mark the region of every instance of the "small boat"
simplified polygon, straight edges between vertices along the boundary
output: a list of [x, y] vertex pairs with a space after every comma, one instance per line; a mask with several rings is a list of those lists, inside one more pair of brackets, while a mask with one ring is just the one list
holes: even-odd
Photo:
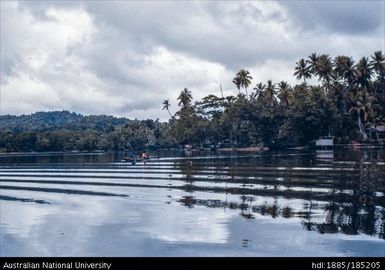
[[137, 162], [144, 162], [151, 159], [158, 158], [160, 157], [158, 156], [153, 156], [145, 158], [139, 157], [124, 157], [123, 160], [127, 162], [132, 162], [134, 164]]
[[141, 158], [137, 157], [139, 158], [128, 157], [124, 157], [123, 160], [125, 160], [127, 162], [141, 162], [147, 160], [149, 160], [149, 158]]

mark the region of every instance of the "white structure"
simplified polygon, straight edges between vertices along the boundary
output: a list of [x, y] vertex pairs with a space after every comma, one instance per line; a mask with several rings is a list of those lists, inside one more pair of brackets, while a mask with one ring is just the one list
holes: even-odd
[[317, 140], [316, 141], [316, 146], [319, 147], [333, 147], [333, 138], [321, 138]]

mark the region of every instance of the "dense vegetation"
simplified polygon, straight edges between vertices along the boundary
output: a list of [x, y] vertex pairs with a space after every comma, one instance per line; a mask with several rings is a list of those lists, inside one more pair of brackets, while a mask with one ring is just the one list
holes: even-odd
[[163, 130], [167, 124], [151, 120], [129, 120], [125, 118], [118, 118], [111, 116], [100, 115], [84, 116], [66, 111], [57, 112], [39, 112], [29, 115], [16, 116], [6, 115], [0, 116], [0, 147], [1, 151], [51, 151], [92, 150], [114, 150], [129, 149], [129, 142], [135, 149], [140, 149], [146, 146], [157, 145], [168, 146], [167, 140], [162, 137]]
[[252, 77], [248, 70], [240, 70], [233, 80], [238, 92], [237, 96], [223, 96], [219, 97], [212, 94], [193, 104], [191, 91], [185, 88], [178, 97], [180, 109], [173, 116], [169, 110], [171, 105], [167, 99], [163, 103], [163, 109], [168, 110], [171, 117], [167, 131], [177, 144], [194, 144], [228, 142], [239, 146], [260, 145], [274, 147], [306, 144], [322, 136], [333, 136], [339, 142], [344, 143], [354, 140], [378, 140], [384, 134], [379, 131], [385, 123], [385, 56], [380, 50], [369, 57], [362, 57], [357, 63], [349, 56], [338, 56], [333, 59], [328, 55], [311, 54], [307, 59], [300, 59], [296, 64], [294, 75], [302, 83], [291, 85], [284, 81], [275, 84], [270, 80], [265, 83], [252, 84]]
[[131, 120], [102, 115], [96, 116], [84, 116], [74, 113], [64, 112], [40, 112], [30, 115], [15, 116], [7, 115], [0, 116], [0, 151], [54, 151], [127, 149], [131, 144], [136, 150], [147, 146], [168, 147], [188, 144], [195, 145], [215, 145], [219, 143], [240, 146], [261, 145], [271, 147], [278, 147], [304, 145], [322, 136], [333, 136], [340, 144], [356, 140], [366, 141], [382, 139], [384, 135], [381, 131], [385, 124], [385, 56], [380, 50], [369, 57], [363, 57], [356, 62], [349, 56], [339, 56], [332, 58], [328, 55], [313, 54], [297, 62], [294, 74], [300, 83], [291, 85], [283, 81], [274, 84], [271, 80], [254, 84], [248, 70], [240, 70], [233, 79], [237, 96], [218, 96], [211, 94], [194, 103], [191, 91], [186, 88], [182, 90], [178, 98], [178, 112], [171, 114], [169, 100], [163, 101], [163, 110], [167, 110], [170, 116], [168, 123], [163, 123], [156, 120]]

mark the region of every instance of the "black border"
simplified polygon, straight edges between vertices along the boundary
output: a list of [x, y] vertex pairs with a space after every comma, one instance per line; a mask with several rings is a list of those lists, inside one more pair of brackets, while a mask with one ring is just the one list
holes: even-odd
[[[75, 268], [75, 262], [90, 263], [106, 263], [111, 264], [110, 270], [121, 269], [177, 269], [181, 270], [190, 269], [200, 269], [204, 268], [208, 269], [212, 268], [221, 270], [226, 269], [268, 269], [325, 270], [339, 269], [354, 270], [368, 269], [385, 270], [385, 253], [383, 257], [288, 257], [254, 257], [250, 258], [236, 257], [0, 257], [0, 269], [107, 269], [106, 267], [102, 268]], [[11, 268], [5, 267], [5, 263], [11, 264], [18, 263], [29, 263], [27, 262], [43, 264], [43, 262], [58, 263], [72, 263], [73, 268], [31, 268], [15, 267]]]

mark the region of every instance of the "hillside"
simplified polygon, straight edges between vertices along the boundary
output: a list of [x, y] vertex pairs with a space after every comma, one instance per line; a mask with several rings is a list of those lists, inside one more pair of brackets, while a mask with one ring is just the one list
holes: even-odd
[[118, 118], [113, 116], [101, 115], [96, 115], [84, 116], [75, 112], [63, 111], [54, 111], [50, 112], [38, 112], [28, 115], [22, 115], [18, 116], [12, 115], [0, 115], [0, 131], [4, 132], [8, 131], [13, 132], [36, 131], [51, 131], [63, 129], [74, 130], [83, 130], [90, 129], [100, 131], [106, 131], [112, 126], [120, 126], [136, 121], [123, 118]]
[[53, 111], [51, 112], [38, 112], [28, 115], [15, 116], [13, 115], [4, 115], [0, 116], [0, 152], [35, 151], [55, 151], [92, 150], [126, 149], [130, 145], [138, 149], [144, 148], [147, 145], [170, 145], [169, 139], [163, 134], [167, 124], [152, 120], [132, 120], [124, 118], [118, 118], [113, 116], [97, 115], [84, 116], [73, 112], [63, 111]]

